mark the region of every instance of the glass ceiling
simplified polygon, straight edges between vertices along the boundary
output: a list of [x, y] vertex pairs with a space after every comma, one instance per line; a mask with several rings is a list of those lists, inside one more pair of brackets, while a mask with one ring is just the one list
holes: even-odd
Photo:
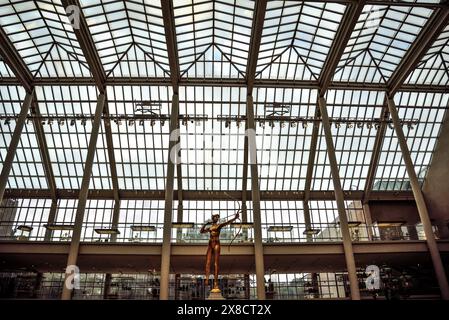
[[3, 29], [34, 77], [82, 77], [90, 75], [90, 71], [65, 11], [60, 1], [31, 1], [3, 0], [0, 6], [0, 18], [2, 29]]
[[432, 13], [431, 9], [420, 7], [402, 7], [388, 6], [366, 5], [353, 31], [340, 61], [333, 79], [339, 81], [376, 83], [381, 82], [386, 83], [414, 41], [429, 17]]
[[169, 76], [168, 58], [166, 52], [165, 36], [161, 9], [159, 0], [145, 1], [123, 1], [81, 0], [80, 4], [98, 53], [107, 75], [126, 77], [132, 76], [161, 77]]
[[449, 26], [448, 25], [428, 51], [416, 68], [410, 75], [406, 81], [407, 84], [418, 84], [441, 85], [449, 85]]
[[[385, 95], [384, 92], [373, 91], [329, 90], [326, 96], [327, 105], [329, 110], [329, 116], [331, 119], [331, 129], [341, 181], [342, 188], [345, 190], [364, 190], [366, 180], [371, 162], [371, 158], [374, 147], [375, 140]], [[333, 190], [333, 186], [324, 133], [321, 127], [319, 134], [312, 183], [312, 189], [317, 190]]]
[[224, 0], [205, 1], [179, 0], [173, 2], [176, 33], [176, 40], [181, 77], [220, 78], [244, 78], [246, 71], [254, 7], [254, 1]]
[[[257, 1], [243, 0], [173, 0], [173, 38], [179, 70], [179, 114], [182, 184], [183, 190], [241, 190], [243, 178], [247, 80], [255, 77], [254, 102], [260, 190], [304, 191], [313, 128], [320, 120], [315, 118], [318, 87], [337, 41], [341, 26], [347, 19], [349, 2], [268, 1], [262, 27], [261, 42], [254, 75], [248, 75]], [[80, 0], [82, 17], [107, 79], [107, 102], [119, 188], [129, 190], [165, 190], [172, 91], [163, 13], [160, 0]], [[28, 121], [24, 128], [8, 183], [8, 189], [48, 189], [47, 182], [37, 139], [35, 124], [42, 125], [57, 189], [80, 189], [98, 92], [82, 47], [60, 0], [21, 1], [17, 0], [0, 0], [0, 26], [35, 80], [48, 81], [36, 87], [36, 95], [42, 119]], [[386, 85], [407, 56], [431, 16], [439, 9], [435, 6], [414, 6], [412, 1], [387, 5], [365, 5], [333, 74], [332, 84], [325, 93], [342, 184], [345, 190], [365, 190], [384, 102]], [[417, 174], [423, 181], [437, 143], [440, 129], [448, 107], [449, 93], [443, 93], [449, 83], [449, 26], [446, 27], [405, 80], [407, 86], [394, 95], [405, 133]], [[0, 169], [4, 160], [25, 93], [2, 57], [0, 63]], [[405, 168], [394, 132], [388, 123], [374, 178], [374, 190], [409, 190]], [[106, 137], [105, 115], [103, 115], [90, 185], [92, 189], [113, 189]], [[311, 189], [325, 191], [333, 189], [324, 135], [320, 125]], [[433, 4], [438, 0], [418, 1]], [[343, 89], [349, 82], [355, 87]]]
[[8, 66], [3, 60], [0, 56], [0, 78], [7, 77], [14, 77], [14, 75], [10, 68]]
[[[153, 190], [165, 190], [166, 163], [168, 158], [169, 136], [169, 123], [168, 118], [171, 113], [171, 100], [172, 92], [171, 87], [143, 86], [116, 86], [108, 88], [107, 92], [113, 144], [118, 178], [119, 188], [124, 189]], [[143, 120], [144, 114], [138, 106], [138, 101], [157, 101], [160, 119], [154, 120]]]
[[299, 4], [292, 1], [268, 1], [256, 72], [256, 78], [273, 79], [317, 80], [333, 42], [334, 38], [345, 9], [344, 5], [332, 3], [315, 3], [311, 2]]

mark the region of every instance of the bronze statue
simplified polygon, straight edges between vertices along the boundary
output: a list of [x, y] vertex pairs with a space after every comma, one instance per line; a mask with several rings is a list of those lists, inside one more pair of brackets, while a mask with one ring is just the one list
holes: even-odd
[[[210, 292], [220, 292], [218, 285], [219, 262], [220, 250], [220, 243], [219, 238], [221, 229], [226, 226], [230, 224], [239, 218], [239, 213], [237, 212], [234, 218], [224, 223], [218, 224], [219, 214], [212, 214], [212, 222], [208, 222], [202, 226], [200, 232], [203, 233], [209, 232], [210, 234], [207, 253], [205, 269], [206, 278], [205, 281], [205, 285], [207, 286], [209, 282], [210, 266], [212, 255], [214, 253], [214, 283], [213, 288]], [[205, 227], [211, 223], [213, 224], [209, 227]]]

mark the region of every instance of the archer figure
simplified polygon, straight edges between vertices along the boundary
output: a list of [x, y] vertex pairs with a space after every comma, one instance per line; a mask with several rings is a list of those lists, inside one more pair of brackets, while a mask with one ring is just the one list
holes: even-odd
[[206, 287], [208, 285], [210, 270], [210, 266], [212, 255], [214, 253], [214, 284], [212, 292], [220, 292], [218, 285], [219, 262], [220, 250], [220, 243], [219, 238], [221, 229], [226, 226], [230, 224], [239, 218], [239, 213], [237, 212], [234, 218], [224, 223], [218, 224], [219, 214], [212, 214], [212, 225], [206, 228], [211, 222], [208, 222], [201, 227], [200, 233], [204, 233], [209, 232], [210, 236], [209, 240], [206, 260], [205, 271], [206, 276], [205, 283]]

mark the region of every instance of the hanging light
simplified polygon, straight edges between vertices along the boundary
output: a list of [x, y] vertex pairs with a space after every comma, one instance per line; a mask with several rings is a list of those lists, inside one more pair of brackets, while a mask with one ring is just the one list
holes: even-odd
[[131, 118], [128, 122], [129, 127], [130, 126], [133, 126], [135, 121], [132, 119]]
[[273, 128], [275, 125], [274, 126], [274, 122], [275, 121], [271, 120], [270, 119], [269, 126]]
[[72, 119], [70, 122], [70, 126], [74, 126], [75, 124], [75, 119]]
[[6, 118], [4, 123], [5, 125], [9, 125], [10, 123], [10, 118], [8, 118], [10, 117]]
[[362, 129], [363, 127], [363, 122], [359, 121], [361, 122], [357, 122], [357, 128]]
[[144, 120], [140, 120], [139, 123], [140, 126], [144, 126]]
[[304, 129], [308, 127], [308, 124], [307, 120], [303, 120], [302, 123], [302, 128], [304, 128]]
[[353, 128], [353, 126], [354, 126], [352, 122], [348, 122], [347, 124], [347, 128]]
[[340, 122], [335, 122], [335, 128], [340, 128], [341, 126]]
[[165, 125], [165, 121], [163, 118], [160, 122], [161, 126], [164, 126]]
[[373, 126], [374, 125], [370, 122], [369, 121], [366, 125], [368, 129], [371, 129]]
[[60, 118], [58, 122], [59, 127], [60, 126], [63, 126], [65, 122], [66, 121], [62, 118]]
[[86, 120], [84, 117], [81, 121], [81, 125], [85, 126], [86, 124]]

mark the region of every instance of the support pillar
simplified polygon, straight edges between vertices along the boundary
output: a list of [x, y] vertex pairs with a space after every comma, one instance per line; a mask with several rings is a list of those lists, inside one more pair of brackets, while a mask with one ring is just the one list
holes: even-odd
[[[248, 156], [249, 158], [248, 151], [248, 136], [249, 135], [245, 134], [244, 140], [244, 144], [243, 167], [242, 190], [241, 222], [244, 223], [248, 222], [247, 205], [247, 192], [248, 170]], [[247, 230], [246, 228], [242, 230], [242, 237], [246, 242], [248, 239], [248, 228]], [[248, 126], [248, 120], [246, 120], [245, 123], [245, 132], [247, 132]]]
[[173, 299], [178, 300], [179, 300], [179, 296], [180, 280], [180, 274], [175, 274], [175, 286], [174, 290], [175, 294], [175, 298]]
[[254, 117], [254, 112], [253, 99], [252, 95], [247, 95], [247, 113], [248, 129], [246, 133], [248, 137], [251, 177], [251, 185], [253, 209], [254, 233], [254, 244], [256, 277], [257, 295], [257, 299], [261, 300], [265, 300], [265, 282], [264, 259], [262, 237], [261, 217], [260, 206], [260, 194], [258, 176], [256, 139], [255, 134], [256, 131]]
[[406, 169], [412, 189], [418, 211], [423, 227], [427, 243], [433, 264], [437, 280], [441, 291], [442, 299], [449, 300], [449, 287], [447, 279], [433, 231], [427, 208], [421, 189], [421, 187], [417, 178], [414, 166], [410, 156], [410, 152], [402, 129], [395, 104], [393, 98], [388, 98], [388, 106], [402, 154]]
[[[115, 199], [113, 211], [113, 214], [111, 227], [114, 228], [118, 228], [119, 217], [120, 211], [121, 202], [120, 199]], [[113, 233], [115, 234], [111, 234], [110, 238], [111, 242], [116, 242], [117, 240], [117, 234]]]
[[[75, 219], [75, 223], [67, 263], [67, 267], [77, 265], [77, 261], [83, 221], [89, 187], [90, 180], [97, 142], [98, 135], [101, 121], [101, 116], [105, 102], [105, 98], [104, 94], [100, 94], [98, 97], [92, 130], [89, 143], [84, 170], [81, 187], [79, 194], [78, 204]], [[64, 282], [61, 300], [70, 300], [71, 298], [73, 289], [67, 287], [68, 277], [71, 275], [66, 273], [66, 277]]]
[[171, 244], [172, 218], [173, 199], [174, 179], [174, 175], [175, 163], [173, 162], [178, 154], [176, 148], [176, 144], [178, 140], [179, 132], [177, 129], [178, 125], [179, 103], [179, 98], [178, 94], [173, 94], [170, 124], [170, 136], [167, 169], [167, 174], [165, 194], [164, 224], [161, 260], [161, 269], [160, 292], [160, 300], [168, 300], [169, 296], [169, 284], [170, 266]]
[[15, 128], [8, 149], [2, 169], [0, 177], [0, 203], [2, 202], [5, 190], [8, 180], [9, 176], [15, 156], [18, 144], [20, 140], [21, 135], [31, 104], [34, 91], [27, 94], [23, 103], [21, 109], [18, 119], [17, 119]]
[[367, 227], [367, 232], [368, 240], [371, 241], [373, 240], [373, 225], [371, 213], [369, 204], [363, 204], [363, 209], [365, 220]]
[[341, 231], [343, 240], [343, 244], [346, 263], [350, 285], [351, 296], [352, 300], [360, 300], [360, 295], [357, 276], [354, 256], [352, 244], [344, 202], [344, 196], [341, 185], [338, 166], [335, 154], [334, 144], [332, 138], [331, 129], [327, 111], [326, 100], [321, 96], [318, 101], [322, 118], [323, 131], [324, 131], [328, 155], [334, 187], [334, 191], [336, 199]]
[[[57, 207], [57, 201], [52, 201], [49, 214], [48, 223], [48, 224], [52, 224], [54, 223], [56, 219]], [[47, 229], [45, 233], [44, 240], [45, 241], [51, 241], [53, 234], [53, 230], [49, 229]]]
[[[306, 239], [308, 243], [313, 241], [313, 237], [310, 231], [311, 230], [313, 229], [312, 226], [310, 214], [310, 210], [308, 200], [304, 200], [306, 201], [303, 201], [304, 217], [304, 218], [306, 230]], [[308, 231], [309, 229], [309, 232], [307, 232]]]
[[[177, 222], [181, 222], [184, 221], [183, 218], [183, 206], [182, 202], [178, 201], [180, 200], [178, 198], [177, 215]], [[177, 242], [182, 242], [183, 238], [182, 240], [182, 228], [178, 228], [176, 238]]]
[[245, 294], [245, 299], [248, 300], [250, 299], [250, 278], [249, 274], [245, 274], [244, 277]]
[[111, 285], [112, 279], [112, 275], [110, 273], [106, 273], [105, 276], [104, 288], [103, 297], [104, 300], [108, 299]]
[[43, 278], [43, 274], [42, 272], [38, 272], [36, 275], [36, 279], [35, 283], [33, 287], [32, 296], [31, 298], [35, 299], [39, 298], [39, 295], [41, 288]]

